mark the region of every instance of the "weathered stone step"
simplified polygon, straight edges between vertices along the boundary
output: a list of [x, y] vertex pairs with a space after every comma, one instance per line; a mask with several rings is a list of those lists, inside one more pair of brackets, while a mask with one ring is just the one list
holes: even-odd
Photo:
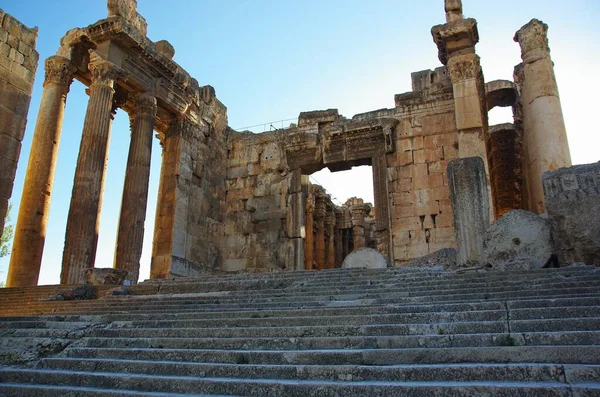
[[[371, 304], [398, 303], [430, 303], [443, 302], [447, 303], [509, 299], [556, 298], [591, 296], [600, 296], [600, 286], [585, 288], [569, 288], [545, 290], [518, 290], [494, 293], [472, 291], [465, 293], [431, 296], [419, 294], [413, 296], [407, 291], [402, 291], [397, 293], [389, 292], [349, 295], [332, 295], [300, 297], [289, 296], [283, 297], [264, 297], [260, 298], [240, 297], [198, 298], [193, 304], [209, 307], [237, 307], [254, 308], [279, 305], [320, 306], [331, 305], [331, 302], [348, 301], [367, 301]], [[40, 302], [34, 303], [21, 310], [30, 313], [37, 313], [46, 311], [50, 313], [68, 312], [89, 313], [95, 310], [99, 312], [111, 310], [115, 311], [115, 301], [95, 300], [97, 301], [61, 302]], [[135, 311], [151, 306], [150, 302], [140, 302], [132, 303], [132, 308], [125, 308], [131, 303], [124, 297], [121, 301], [123, 311]], [[16, 308], [12, 310], [10, 308], [2, 313], [8, 316], [13, 312], [19, 312]], [[167, 308], [170, 305], [161, 303], [161, 308]], [[174, 307], [179, 307], [177, 303], [173, 303]]]
[[374, 366], [348, 365], [269, 365], [200, 363], [161, 361], [82, 359], [54, 358], [42, 360], [39, 369], [84, 371], [89, 372], [124, 372], [132, 374], [190, 376], [201, 376], [206, 378], [285, 379], [310, 380], [373, 381], [402, 381], [407, 382], [448, 381], [464, 382], [475, 381], [555, 382], [576, 383], [595, 381], [600, 381], [600, 365], [529, 364], [525, 363], [509, 364], [479, 364], [412, 365]]
[[[112, 397], [125, 396], [172, 397], [185, 397], [190, 395], [186, 394], [163, 392], [157, 392], [145, 391], [141, 392], [130, 390], [103, 389], [92, 387], [59, 386], [40, 384], [10, 383], [0, 383], [0, 395], [7, 397], [46, 397], [50, 396], [73, 397]], [[231, 395], [224, 396], [201, 394], [193, 394], [197, 397], [236, 397]]]
[[545, 397], [582, 395], [586, 392], [599, 390], [596, 384], [568, 384], [557, 382], [407, 382], [390, 381], [386, 382], [319, 381], [256, 379], [206, 378], [174, 376], [153, 376], [100, 372], [96, 373], [49, 370], [26, 370], [20, 371], [2, 370], [2, 377], [13, 383], [35, 382], [39, 384], [59, 385], [64, 383], [78, 385], [90, 385], [121, 390], [156, 391], [176, 391], [191, 394], [203, 393], [247, 395], [245, 396], [328, 397], [332, 396], [359, 397], [374, 395], [383, 397], [412, 396], [439, 395], [452, 397], [457, 396], [480, 396], [484, 393], [488, 396], [522, 396]]
[[[582, 299], [561, 299], [553, 300], [553, 307], [538, 307], [538, 300], [530, 301], [531, 305], [519, 301], [513, 302], [477, 302], [453, 304], [417, 305], [352, 306], [348, 307], [293, 309], [237, 310], [227, 311], [201, 310], [203, 307], [171, 310], [162, 310], [121, 314], [85, 315], [24, 316], [0, 317], [0, 322], [33, 322], [95, 322], [153, 320], [218, 319], [256, 318], [326, 316], [341, 316], [391, 314], [404, 314], [450, 312], [501, 310], [510, 310], [512, 319], [533, 318], [558, 318], [571, 316], [576, 317], [587, 317], [599, 312], [600, 306], [600, 298], [586, 298]], [[514, 303], [518, 303], [517, 308], [511, 308]]]
[[63, 352], [67, 358], [107, 358], [139, 360], [181, 361], [194, 362], [238, 364], [242, 363], [263, 364], [332, 365], [336, 364], [359, 365], [435, 364], [462, 363], [553, 363], [576, 364], [599, 364], [600, 346], [589, 345], [587, 346], [528, 346], [482, 347], [434, 348], [380, 349], [339, 349], [317, 350], [282, 350], [278, 351], [258, 350], [229, 350], [183, 349], [105, 348], [92, 348], [80, 347], [68, 348]]
[[[585, 331], [571, 332], [540, 332], [507, 334], [503, 333], [472, 334], [430, 335], [366, 336], [278, 338], [274, 337], [264, 338], [259, 337], [233, 338], [180, 338], [157, 337], [143, 338], [129, 337], [88, 337], [83, 341], [81, 346], [90, 347], [113, 348], [130, 348], [205, 349], [264, 350], [303, 350], [326, 349], [356, 349], [383, 348], [387, 349], [432, 347], [441, 348], [456, 347], [499, 346], [518, 345], [600, 345], [600, 331]], [[2, 344], [9, 344], [18, 338], [3, 338]]]

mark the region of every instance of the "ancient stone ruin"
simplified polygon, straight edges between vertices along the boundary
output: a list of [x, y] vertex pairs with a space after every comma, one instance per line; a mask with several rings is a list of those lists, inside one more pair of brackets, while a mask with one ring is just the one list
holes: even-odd
[[[478, 219], [482, 230], [496, 218], [515, 208], [544, 213], [542, 173], [570, 165], [569, 151], [546, 33], [547, 25], [535, 19], [523, 26], [514, 36], [522, 51], [522, 62], [515, 67], [515, 81], [485, 81], [475, 48], [479, 38], [476, 20], [463, 17], [461, 1], [446, 1], [446, 23], [431, 28], [442, 67], [412, 73], [412, 92], [396, 94], [394, 107], [343, 117], [335, 109], [301, 112], [295, 125], [260, 135], [228, 127], [226, 107], [217, 99], [213, 86], [202, 86], [173, 60], [175, 49], [165, 40], [154, 42], [146, 38], [147, 21], [137, 12], [135, 0], [108, 0], [108, 17], [86, 27], [67, 31], [56, 54], [46, 60], [44, 90], [30, 157], [37, 159], [28, 164], [7, 286], [36, 286], [44, 244], [66, 96], [74, 78], [88, 87], [89, 97], [67, 225], [60, 283], [83, 283], [85, 270], [94, 267], [109, 131], [113, 115], [119, 108], [130, 115], [132, 133], [118, 231], [114, 267], [128, 272], [127, 282], [137, 283], [148, 194], [158, 194], [150, 278], [188, 277], [220, 272], [290, 270], [319, 270], [340, 267], [346, 254], [363, 246], [377, 249], [392, 266], [399, 266], [442, 249], [458, 248], [460, 266], [481, 255], [481, 247], [465, 256], [458, 236], [473, 225], [460, 223], [461, 216], [451, 203], [451, 191], [470, 191], [472, 186], [458, 186], [460, 178], [449, 178], [448, 163], [477, 157], [482, 180], [478, 206], [490, 215]], [[326, 167], [335, 172], [360, 165], [372, 165], [374, 202], [371, 206], [356, 198], [336, 207], [322, 188], [310, 183], [307, 176]], [[159, 192], [148, 192], [151, 144], [155, 131], [163, 149]], [[515, 123], [489, 127], [487, 112], [497, 106], [512, 106]], [[32, 80], [35, 61], [19, 69]], [[12, 56], [25, 65], [24, 55], [11, 50]], [[32, 49], [36, 34], [30, 34], [27, 44]]]

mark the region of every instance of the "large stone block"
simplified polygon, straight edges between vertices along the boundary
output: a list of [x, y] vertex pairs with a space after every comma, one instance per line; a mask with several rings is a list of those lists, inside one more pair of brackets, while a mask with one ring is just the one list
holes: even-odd
[[86, 284], [97, 285], [122, 285], [128, 274], [126, 270], [110, 268], [89, 268], [84, 271], [84, 275]]
[[549, 223], [538, 215], [524, 210], [514, 210], [507, 213], [496, 221], [487, 229], [484, 242], [484, 261], [495, 269], [503, 271], [508, 270], [529, 270], [541, 268], [546, 264], [553, 252], [550, 228]]
[[488, 192], [488, 186], [484, 163], [480, 157], [469, 157], [450, 161], [447, 170], [450, 189], [450, 193], [458, 251], [457, 266], [468, 266], [480, 263], [483, 258], [483, 240], [485, 232], [489, 225], [490, 206]]
[[559, 260], [562, 264], [577, 262], [600, 265], [600, 162], [592, 164], [580, 165], [564, 168], [551, 172], [546, 172], [543, 176], [543, 183], [546, 208]]

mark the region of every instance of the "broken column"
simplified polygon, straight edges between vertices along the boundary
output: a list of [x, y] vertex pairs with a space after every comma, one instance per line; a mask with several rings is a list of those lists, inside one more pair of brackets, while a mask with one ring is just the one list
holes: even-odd
[[447, 170], [452, 210], [454, 222], [457, 246], [457, 266], [471, 266], [479, 264], [483, 257], [484, 251], [483, 243], [486, 230], [490, 224], [490, 205], [488, 191], [488, 186], [484, 163], [480, 157], [473, 157], [453, 160], [449, 162]]
[[546, 172], [543, 176], [543, 182], [545, 198], [545, 206], [551, 226], [553, 239], [560, 264], [568, 264], [579, 262], [600, 266], [600, 162], [594, 164], [578, 165], [561, 169], [551, 172]]
[[45, 77], [43, 93], [33, 138], [15, 234], [7, 281], [7, 287], [37, 286], [45, 239], [55, 172], [67, 94], [72, 81], [75, 68], [68, 59], [58, 56], [51, 56], [45, 62]]
[[315, 203], [313, 194], [309, 194], [307, 198], [306, 209], [305, 241], [305, 251], [304, 255], [305, 259], [305, 270], [313, 270], [314, 252], [314, 224], [313, 220], [315, 208]]
[[542, 179], [542, 173], [571, 165], [570, 153], [558, 90], [548, 44], [547, 34], [548, 26], [537, 19], [533, 19], [516, 32], [515, 39], [521, 47], [521, 55], [523, 63], [517, 66], [518, 71], [514, 74], [521, 81], [517, 81], [521, 90], [522, 105], [524, 124], [524, 146], [527, 166], [529, 207], [531, 211], [538, 213], [545, 213]]
[[326, 204], [325, 197], [324, 193], [317, 193], [315, 203], [315, 219], [317, 231], [316, 240], [316, 261], [318, 270], [323, 270], [325, 267], [325, 224], [324, 224], [326, 213]]
[[68, 218], [63, 257], [61, 277], [61, 284], [75, 284], [84, 282], [84, 270], [94, 266], [98, 238], [101, 202], [107, 163], [108, 146], [112, 117], [113, 100], [115, 81], [121, 74], [120, 70], [114, 65], [91, 51], [89, 69], [93, 80], [89, 88], [89, 101], [85, 119]]
[[115, 268], [128, 271], [127, 280], [137, 284], [139, 276], [140, 259], [142, 251], [148, 194], [154, 121], [157, 109], [156, 98], [147, 94], [138, 94], [132, 98], [134, 109], [130, 115], [131, 125], [131, 140], [127, 164], [118, 231], [115, 258]]

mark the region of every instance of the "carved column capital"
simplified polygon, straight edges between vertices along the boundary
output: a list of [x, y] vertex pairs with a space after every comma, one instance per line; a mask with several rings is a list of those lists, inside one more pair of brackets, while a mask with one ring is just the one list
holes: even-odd
[[447, 64], [448, 70], [452, 83], [455, 84], [458, 82], [470, 79], [478, 78], [482, 73], [479, 56], [475, 54], [465, 54], [463, 55], [456, 55], [449, 59]]
[[177, 136], [181, 136], [187, 140], [191, 140], [195, 137], [197, 137], [199, 132], [197, 123], [196, 123], [188, 117], [184, 115], [176, 118], [172, 119], [167, 130], [166, 135], [165, 133], [166, 138]]
[[518, 42], [521, 48], [521, 57], [524, 63], [530, 63], [539, 59], [548, 58], [550, 57], [550, 52], [547, 35], [548, 26], [544, 23], [536, 19], [532, 19], [529, 23], [520, 28], [516, 33], [513, 41]]
[[329, 236], [333, 236], [334, 231], [335, 227], [335, 214], [332, 209], [328, 211], [326, 211], [326, 214], [324, 218], [324, 225], [326, 233]]
[[45, 60], [45, 77], [44, 86], [49, 83], [55, 83], [70, 86], [73, 79], [76, 68], [70, 61], [69, 59], [59, 56], [51, 56]]
[[92, 79], [92, 85], [104, 85], [113, 88], [115, 80], [122, 79], [125, 77], [125, 73], [117, 66], [110, 62], [102, 58], [92, 50], [90, 50], [90, 62], [88, 66]]
[[135, 93], [128, 98], [133, 103], [133, 110], [130, 115], [130, 117], [132, 120], [140, 116], [149, 116], [153, 118], [156, 116], [157, 108], [157, 101], [155, 97], [147, 93]]
[[325, 196], [324, 194], [317, 194], [315, 198], [315, 217], [319, 222], [323, 221], [327, 211], [326, 205]]

